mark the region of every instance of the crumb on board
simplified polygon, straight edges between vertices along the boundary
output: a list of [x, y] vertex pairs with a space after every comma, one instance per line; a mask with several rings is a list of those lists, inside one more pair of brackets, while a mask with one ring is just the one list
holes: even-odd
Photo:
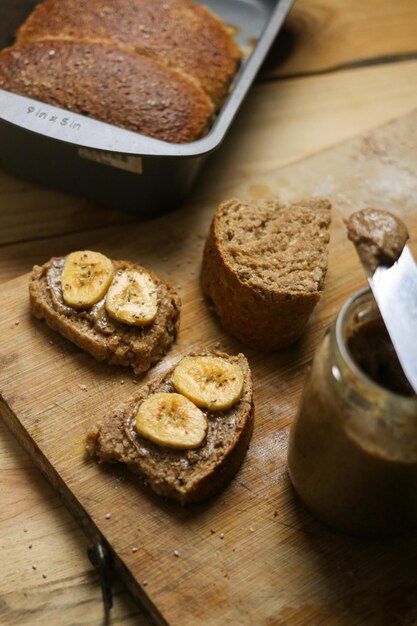
[[111, 518], [111, 513], [107, 513], [105, 516], [105, 519], [108, 520]]
[[254, 528], [252, 527], [250, 527], [250, 532], [254, 533], [252, 532], [254, 532]]
[[46, 573], [42, 573], [42, 578], [46, 579], [47, 578], [47, 574]]
[[17, 326], [20, 324], [20, 320], [16, 320], [15, 323], [16, 327]]
[[133, 552], [131, 553], [135, 553], [139, 550], [138, 549], [135, 545], [134, 547], [132, 547], [131, 551]]
[[36, 564], [32, 564], [32, 569], [34, 570], [38, 569], [37, 568]]
[[79, 384], [79, 388], [83, 391], [86, 391], [87, 390], [87, 386], [84, 384]]
[[122, 379], [120, 382], [121, 385], [124, 385], [125, 383], [126, 382]]
[[225, 536], [223, 532], [221, 533], [220, 534], [220, 539], [224, 539], [224, 535]]
[[147, 586], [148, 585], [148, 581], [144, 580], [146, 581], [143, 581], [143, 586]]
[[179, 557], [180, 555], [179, 551], [178, 550], [174, 550], [173, 554], [174, 554], [175, 557]]

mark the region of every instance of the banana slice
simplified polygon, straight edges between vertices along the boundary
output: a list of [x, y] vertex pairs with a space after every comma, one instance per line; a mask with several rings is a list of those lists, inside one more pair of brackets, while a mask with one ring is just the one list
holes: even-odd
[[194, 357], [184, 357], [174, 370], [173, 381], [175, 389], [200, 407], [204, 407], [214, 410], [224, 410], [229, 408], [239, 400], [243, 391], [244, 376], [241, 368], [236, 364], [231, 363], [220, 357], [210, 356], [198, 356]]
[[100, 253], [87, 250], [70, 253], [65, 260], [61, 280], [64, 302], [70, 306], [77, 309], [83, 309], [93, 305], [103, 298], [107, 291], [114, 275], [114, 268], [110, 259]]
[[172, 448], [187, 449], [193, 449], [199, 447], [205, 438], [207, 427], [207, 419], [204, 413], [185, 397], [176, 393], [165, 393], [161, 392], [153, 394], [140, 405], [136, 418], [136, 428], [138, 433], [160, 445]]
[[157, 312], [157, 288], [155, 283], [148, 273], [140, 271], [127, 269], [117, 273], [114, 278], [111, 284], [107, 294], [105, 306], [107, 311], [111, 317], [123, 323], [143, 326], [151, 324], [155, 319]]

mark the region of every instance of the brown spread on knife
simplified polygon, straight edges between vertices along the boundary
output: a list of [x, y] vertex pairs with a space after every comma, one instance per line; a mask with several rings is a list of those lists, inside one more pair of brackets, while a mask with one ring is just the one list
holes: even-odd
[[380, 264], [389, 267], [398, 260], [409, 237], [407, 229], [403, 222], [389, 212], [371, 208], [367, 208], [353, 213], [347, 222], [347, 231], [348, 237], [354, 244], [363, 266], [372, 275]]

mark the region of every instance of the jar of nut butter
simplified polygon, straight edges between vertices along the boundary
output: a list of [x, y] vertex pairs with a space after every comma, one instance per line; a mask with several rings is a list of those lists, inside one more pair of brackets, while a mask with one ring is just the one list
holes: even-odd
[[370, 290], [365, 290], [358, 293], [345, 303], [332, 327], [328, 330], [316, 353], [304, 390], [299, 410], [292, 427], [289, 445], [289, 471], [295, 489], [306, 505], [317, 518], [346, 533], [361, 536], [380, 536], [397, 534], [417, 526], [417, 398], [404, 375]]

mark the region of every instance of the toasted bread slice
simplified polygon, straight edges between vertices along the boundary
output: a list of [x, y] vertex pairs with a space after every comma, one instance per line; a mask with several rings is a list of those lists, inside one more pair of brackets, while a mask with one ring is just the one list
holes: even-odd
[[257, 202], [244, 202], [237, 200], [229, 200], [221, 204], [214, 216], [204, 250], [201, 278], [203, 291], [211, 299], [225, 329], [246, 344], [256, 349], [267, 351], [288, 347], [299, 338], [315, 306], [319, 300], [327, 270], [330, 216], [331, 204], [326, 200], [314, 200], [285, 205], [273, 200]]
[[37, 6], [18, 32], [17, 39], [18, 44], [37, 40], [58, 39], [70, 39], [87, 42], [101, 40], [123, 45], [137, 52], [149, 54], [170, 66], [181, 70], [196, 80], [218, 109], [226, 96], [230, 83], [236, 71], [240, 57], [240, 52], [229, 31], [222, 22], [204, 7], [189, 0], [113, 0], [104, 7], [102, 0], [47, 0]]
[[103, 462], [124, 462], [134, 471], [140, 474], [156, 493], [177, 500], [182, 504], [199, 501], [207, 498], [222, 488], [234, 475], [242, 462], [249, 444], [253, 429], [254, 413], [251, 376], [248, 363], [244, 355], [232, 356], [218, 352], [204, 352], [203, 355], [216, 355], [240, 366], [244, 374], [244, 383], [242, 396], [236, 404], [227, 410], [221, 411], [213, 411], [205, 410], [208, 422], [206, 438], [199, 448], [192, 450], [182, 450], [163, 447], [138, 434], [135, 428], [135, 419], [139, 406], [152, 394], [158, 392], [171, 393], [175, 390], [172, 381], [174, 366], [161, 378], [152, 382], [128, 402], [116, 409], [113, 413], [97, 423], [87, 435], [87, 447], [89, 452]]
[[155, 320], [149, 326], [133, 326], [121, 323], [109, 317], [104, 306], [104, 299], [86, 310], [78, 311], [66, 305], [62, 295], [61, 276], [65, 258], [57, 256], [41, 266], [34, 266], [29, 283], [30, 306], [32, 314], [37, 318], [42, 319], [52, 328], [100, 361], [106, 361], [111, 364], [126, 366], [131, 366], [136, 374], [144, 372], [163, 357], [175, 339], [179, 325], [180, 299], [173, 287], [148, 270], [128, 261], [113, 261], [115, 270], [128, 269], [144, 270], [151, 276], [157, 287], [158, 306]]
[[159, 139], [176, 143], [193, 141], [206, 133], [211, 122], [213, 107], [208, 97], [196, 83], [181, 72], [171, 68], [151, 57], [124, 50], [107, 43], [84, 43], [55, 40], [51, 41], [40, 41], [12, 47], [0, 52], [0, 88], [79, 113], [118, 126]]

